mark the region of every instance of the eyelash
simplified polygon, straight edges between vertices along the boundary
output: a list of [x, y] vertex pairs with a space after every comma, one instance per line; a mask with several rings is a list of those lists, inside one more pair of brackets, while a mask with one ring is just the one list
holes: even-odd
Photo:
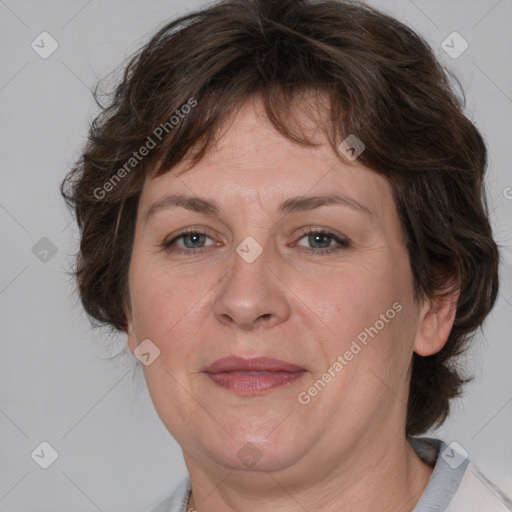
[[[351, 247], [351, 243], [346, 238], [341, 238], [330, 232], [325, 230], [310, 228], [308, 228], [302, 232], [299, 240], [309, 235], [322, 235], [332, 239], [338, 243], [338, 246], [330, 247], [322, 249], [309, 248], [306, 253], [313, 255], [322, 256], [332, 252]], [[173, 247], [174, 244], [180, 239], [187, 235], [193, 234], [200, 235], [204, 235], [209, 236], [205, 233], [195, 228], [189, 228], [176, 235], [172, 240], [163, 242], [160, 247], [162, 251], [170, 252], [187, 255], [196, 255], [208, 249], [206, 248], [190, 249], [185, 247], [185, 249]]]
[[323, 256], [338, 250], [349, 248], [351, 245], [347, 239], [339, 237], [333, 233], [326, 230], [320, 229], [311, 228], [307, 228], [303, 230], [299, 239], [300, 240], [306, 236], [311, 235], [322, 235], [333, 240], [339, 244], [338, 246], [334, 246], [323, 249], [312, 248], [308, 248], [307, 251], [308, 254], [313, 255]]

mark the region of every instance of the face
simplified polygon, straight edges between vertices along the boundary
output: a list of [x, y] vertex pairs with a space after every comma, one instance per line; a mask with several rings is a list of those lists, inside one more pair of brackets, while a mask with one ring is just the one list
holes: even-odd
[[[321, 147], [302, 147], [281, 136], [264, 117], [261, 104], [256, 100], [245, 104], [223, 136], [198, 165], [178, 176], [183, 163], [164, 175], [147, 180], [141, 193], [129, 277], [130, 303], [128, 340], [131, 351], [148, 338], [161, 354], [143, 369], [149, 392], [161, 420], [183, 448], [186, 460], [232, 468], [274, 471], [315, 463], [320, 473], [361, 446], [368, 451], [372, 445], [403, 430], [408, 390], [409, 364], [420, 326], [423, 309], [413, 299], [411, 270], [389, 182], [356, 161], [350, 166], [320, 137]], [[241, 359], [218, 361], [233, 356]]]

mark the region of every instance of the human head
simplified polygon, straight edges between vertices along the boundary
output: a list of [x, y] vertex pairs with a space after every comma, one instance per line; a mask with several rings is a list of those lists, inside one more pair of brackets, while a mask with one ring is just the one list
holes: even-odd
[[[264, 1], [230, 0], [182, 17], [164, 26], [130, 62], [112, 100], [92, 125], [88, 146], [63, 185], [63, 194], [75, 210], [81, 231], [80, 251], [77, 259], [76, 276], [83, 305], [91, 318], [126, 333], [129, 304], [128, 276], [139, 195], [148, 176], [162, 175], [192, 154], [191, 166], [205, 156], [209, 147], [248, 98], [261, 96], [269, 119], [280, 133], [304, 147], [309, 147], [293, 108], [303, 98], [329, 98], [327, 110], [319, 110], [322, 126], [334, 152], [346, 137], [354, 133], [366, 146], [356, 161], [388, 180], [392, 190], [410, 262], [416, 300], [452, 295], [456, 288], [459, 292], [453, 327], [443, 348], [433, 355], [414, 354], [407, 417], [407, 435], [420, 434], [444, 420], [449, 410], [449, 399], [459, 394], [463, 380], [453, 363], [495, 303], [498, 287], [498, 252], [492, 236], [485, 199], [484, 178], [486, 155], [484, 140], [463, 111], [462, 103], [451, 90], [447, 75], [424, 40], [401, 23], [365, 5], [352, 2]], [[141, 147], [147, 147], [147, 155], [133, 156]]]

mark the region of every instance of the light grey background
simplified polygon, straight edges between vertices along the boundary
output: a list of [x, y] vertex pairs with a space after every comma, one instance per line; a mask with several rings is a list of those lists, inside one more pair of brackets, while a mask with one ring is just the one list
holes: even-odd
[[[121, 1], [75, 0], [70, 1], [0, 0], [0, 31], [2, 63], [0, 70], [1, 150], [0, 228], [1, 232], [0, 309], [3, 341], [0, 371], [0, 512], [112, 511], [137, 512], [152, 508], [186, 475], [181, 450], [161, 424], [130, 352], [109, 362], [111, 342], [115, 352], [125, 349], [124, 336], [109, 338], [104, 332], [91, 330], [67, 274], [77, 242], [77, 229], [59, 194], [58, 186], [85, 141], [89, 122], [97, 111], [89, 90], [101, 76], [117, 66], [167, 20], [206, 3], [180, 0]], [[436, 435], [447, 441], [459, 441], [482, 472], [512, 496], [512, 371], [512, 322], [512, 187], [512, 148], [510, 119], [512, 115], [512, 0], [478, 0], [377, 0], [370, 2], [412, 26], [430, 42], [440, 59], [457, 74], [467, 94], [467, 112], [482, 132], [489, 146], [488, 186], [496, 238], [503, 247], [502, 287], [499, 299], [466, 363], [477, 374], [462, 400], [456, 403], [451, 418]], [[466, 52], [455, 61], [445, 53], [440, 44], [455, 30], [470, 44]], [[30, 454], [45, 440], [58, 451], [58, 459], [46, 471], [36, 464]], [[60, 46], [48, 59], [42, 59], [30, 46], [42, 31], [48, 31]], [[37, 256], [31, 249], [45, 236], [56, 246], [57, 253]]]

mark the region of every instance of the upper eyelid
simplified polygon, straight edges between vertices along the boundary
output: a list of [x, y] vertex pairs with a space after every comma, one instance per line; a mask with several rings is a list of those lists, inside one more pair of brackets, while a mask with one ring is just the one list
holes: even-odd
[[[352, 242], [349, 238], [344, 235], [339, 234], [339, 235], [331, 231], [324, 229], [307, 228], [301, 235], [297, 240], [296, 244], [300, 240], [309, 235], [313, 234], [318, 234], [326, 236], [331, 239], [335, 241], [338, 245], [343, 246], [347, 248], [352, 246]], [[331, 247], [332, 250], [335, 247]], [[320, 248], [315, 250], [321, 250]]]
[[211, 231], [204, 227], [198, 228], [194, 228], [193, 226], [180, 231], [177, 232], [177, 233], [167, 237], [167, 239], [169, 242], [175, 239], [179, 238], [188, 234], [203, 234], [211, 238], [215, 238], [210, 234], [210, 232]]
[[186, 236], [191, 234], [195, 234], [204, 235], [214, 241], [216, 241], [214, 237], [207, 233], [207, 232], [199, 230], [188, 230], [180, 232], [178, 234], [174, 235], [164, 242], [165, 245], [169, 245], [172, 243], [174, 243], [179, 240]]

